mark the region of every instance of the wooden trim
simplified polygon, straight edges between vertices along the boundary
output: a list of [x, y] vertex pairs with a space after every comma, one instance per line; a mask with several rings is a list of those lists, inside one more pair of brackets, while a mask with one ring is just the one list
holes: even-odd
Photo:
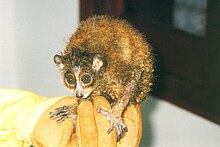
[[80, 19], [81, 21], [86, 19], [88, 17], [92, 15], [93, 13], [94, 15], [94, 0], [80, 0]]
[[176, 105], [186, 109], [205, 118], [214, 122], [218, 124], [220, 124], [220, 119], [219, 114], [220, 110], [218, 107], [220, 103], [217, 101], [219, 101], [217, 96], [215, 95], [216, 93], [217, 92], [212, 89], [207, 89], [198, 85], [191, 83], [189, 83], [178, 77], [169, 73], [165, 73], [160, 78], [160, 84], [159, 82], [151, 93], [157, 97], [163, 99], [164, 99]]
[[80, 20], [84, 20], [90, 16], [95, 15], [109, 15], [117, 17], [121, 14], [124, 8], [123, 1], [125, 0], [97, 0], [99, 1], [93, 0], [80, 0]]
[[[155, 79], [155, 86], [152, 94], [164, 99], [184, 108], [202, 116], [219, 124], [220, 124], [220, 81], [220, 44], [219, 40], [220, 32], [219, 26], [220, 24], [218, 20], [220, 11], [217, 7], [220, 2], [216, 0], [208, 1], [207, 18], [207, 31], [205, 37], [200, 37], [172, 28], [161, 23], [157, 24], [147, 21], [144, 15], [140, 15], [139, 9], [135, 9], [137, 2], [133, 0], [88, 0], [90, 1], [81, 0], [81, 20], [84, 19], [93, 14], [106, 14], [116, 16], [116, 17], [120, 16], [126, 19], [140, 30], [140, 31], [146, 35], [148, 40], [153, 46], [157, 60], [157, 71]], [[142, 0], [142, 4], [150, 2]], [[170, 3], [172, 7], [172, 1], [169, 0]], [[165, 8], [169, 10], [171, 8]], [[142, 9], [142, 11], [146, 9]]]

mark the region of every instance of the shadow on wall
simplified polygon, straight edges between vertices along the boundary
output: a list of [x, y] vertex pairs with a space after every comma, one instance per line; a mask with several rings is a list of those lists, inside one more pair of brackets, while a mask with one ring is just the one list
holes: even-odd
[[145, 101], [143, 102], [142, 102], [141, 106], [142, 110], [143, 124], [142, 141], [141, 139], [140, 147], [151, 147], [153, 146], [154, 138], [153, 130], [154, 126], [152, 122], [153, 122], [152, 117], [151, 117], [157, 105], [157, 101], [151, 96], [149, 95]]

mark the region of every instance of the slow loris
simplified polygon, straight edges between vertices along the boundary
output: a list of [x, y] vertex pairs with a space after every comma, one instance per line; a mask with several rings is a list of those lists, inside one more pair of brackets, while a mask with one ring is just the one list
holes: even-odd
[[[94, 16], [82, 22], [67, 44], [66, 48], [62, 54], [54, 56], [54, 61], [59, 68], [62, 76], [65, 87], [70, 90], [71, 93], [78, 98], [79, 102], [86, 99], [92, 100], [93, 96], [101, 95], [108, 99], [113, 109], [109, 110], [97, 109], [97, 112], [104, 115], [110, 123], [110, 129], [106, 132], [110, 133], [115, 127], [117, 135], [117, 141], [120, 140], [121, 136], [127, 129], [126, 125], [124, 124], [122, 116], [123, 112], [130, 103], [139, 103], [145, 98], [151, 87], [153, 75], [153, 57], [150, 45], [147, 43], [145, 38], [133, 27], [124, 20], [115, 19], [107, 16]], [[53, 112], [51, 112], [51, 119], [55, 119], [59, 122], [61, 122], [68, 118], [72, 118], [76, 119], [77, 114], [76, 110], [78, 105], [71, 105], [58, 108]]]

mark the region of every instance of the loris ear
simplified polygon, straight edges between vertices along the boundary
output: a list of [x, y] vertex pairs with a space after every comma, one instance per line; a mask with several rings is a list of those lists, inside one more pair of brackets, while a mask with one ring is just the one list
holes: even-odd
[[54, 59], [55, 64], [61, 69], [63, 69], [64, 65], [63, 64], [62, 59], [60, 55], [56, 54], [53, 59]]
[[98, 54], [93, 57], [93, 61], [92, 68], [97, 71], [99, 71], [101, 67], [102, 67], [104, 63], [103, 56], [102, 56]]

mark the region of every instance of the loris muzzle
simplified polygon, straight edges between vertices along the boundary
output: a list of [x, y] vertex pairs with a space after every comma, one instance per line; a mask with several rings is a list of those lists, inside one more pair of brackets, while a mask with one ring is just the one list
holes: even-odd
[[[117, 142], [121, 137], [122, 135], [127, 129], [122, 117], [124, 111], [128, 105], [132, 103], [135, 104], [139, 103], [145, 99], [146, 95], [151, 90], [153, 75], [153, 66], [154, 60], [150, 46], [143, 35], [126, 21], [112, 18], [107, 16], [94, 16], [82, 22], [70, 39], [63, 53], [54, 56], [54, 62], [59, 67], [64, 85], [71, 93], [79, 99], [79, 101], [86, 99], [92, 100], [94, 96], [104, 96], [110, 103], [113, 109], [109, 110], [97, 109], [97, 112], [104, 115], [110, 123], [110, 129], [106, 132], [110, 133], [114, 129], [116, 129], [117, 137]], [[70, 105], [71, 106], [66, 106], [57, 109], [51, 113], [51, 118], [61, 122], [68, 118], [76, 119], [76, 113], [77, 105]]]

